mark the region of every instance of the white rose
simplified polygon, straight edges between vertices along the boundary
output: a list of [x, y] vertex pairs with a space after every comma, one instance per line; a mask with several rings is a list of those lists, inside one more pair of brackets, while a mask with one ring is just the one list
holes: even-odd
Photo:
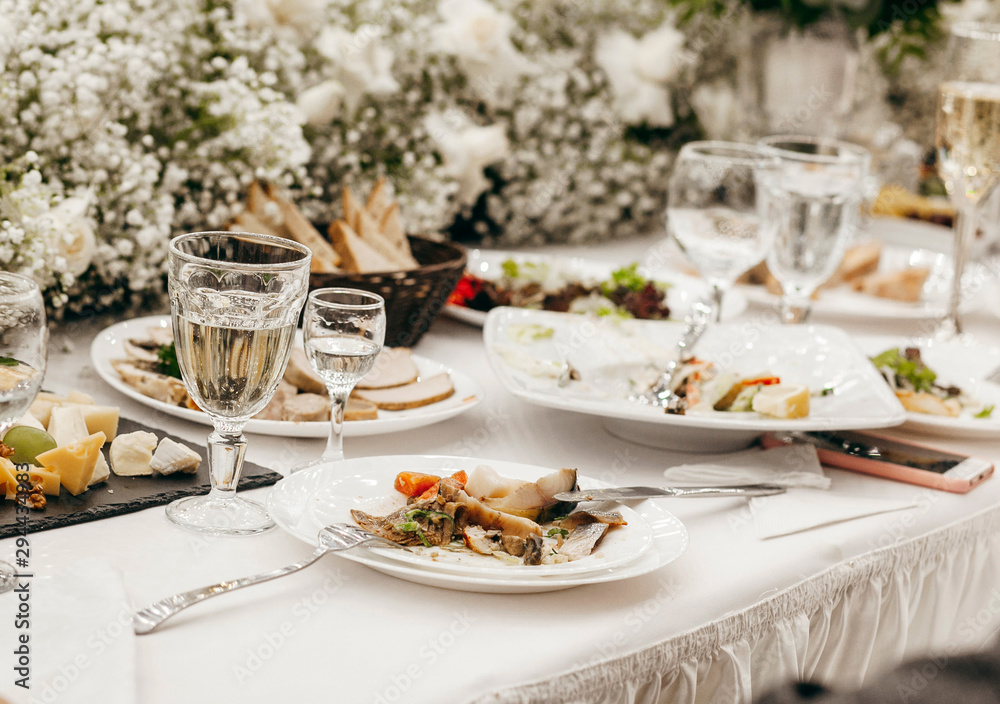
[[249, 26], [254, 29], [269, 27], [276, 27], [279, 31], [283, 30], [294, 35], [302, 44], [309, 40], [325, 22], [325, 0], [246, 0], [244, 7]]
[[381, 29], [372, 25], [364, 25], [352, 34], [339, 27], [327, 26], [320, 34], [315, 43], [317, 50], [332, 62], [337, 72], [337, 77], [344, 89], [344, 105], [349, 115], [353, 113], [365, 94], [385, 94], [399, 91], [399, 85], [391, 73], [394, 56], [392, 50], [381, 42]]
[[675, 121], [670, 101], [670, 84], [680, 69], [684, 36], [669, 22], [639, 39], [621, 30], [615, 30], [599, 38], [595, 50], [595, 61], [607, 76], [614, 99], [615, 110], [624, 121], [630, 124], [646, 123], [655, 127], [671, 127]]
[[473, 124], [469, 118], [457, 111], [450, 111], [445, 114], [433, 114], [425, 117], [425, 127], [438, 146], [448, 172], [459, 183], [458, 200], [462, 206], [472, 205], [489, 186], [489, 182], [483, 174], [484, 168], [509, 156], [509, 145], [504, 127], [500, 125], [480, 126]]
[[510, 33], [515, 21], [508, 15], [500, 12], [485, 0], [440, 0], [437, 13], [443, 18], [442, 24], [436, 27], [432, 36], [433, 49], [457, 57], [460, 65], [468, 75], [471, 84], [483, 98], [489, 101], [497, 89], [509, 86], [519, 75], [532, 71], [534, 67], [511, 43]]
[[60, 202], [50, 213], [52, 224], [51, 230], [53, 250], [57, 257], [62, 257], [66, 263], [66, 271], [77, 278], [91, 266], [96, 247], [96, 239], [91, 221], [85, 216], [89, 206], [89, 201], [81, 197], [70, 197]]
[[323, 126], [328, 124], [340, 114], [345, 94], [344, 86], [340, 82], [333, 80], [328, 80], [304, 90], [298, 97], [296, 104], [301, 114], [303, 123], [318, 126]]
[[691, 94], [691, 104], [708, 138], [721, 140], [733, 139], [738, 121], [738, 104], [734, 89], [722, 80], [700, 85]]

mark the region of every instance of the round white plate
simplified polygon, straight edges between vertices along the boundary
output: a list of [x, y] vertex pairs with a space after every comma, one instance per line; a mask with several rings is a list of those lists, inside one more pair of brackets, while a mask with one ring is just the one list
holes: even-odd
[[[520, 264], [525, 262], [549, 264], [550, 271], [557, 271], [566, 277], [588, 282], [605, 280], [622, 265], [584, 258], [509, 251], [472, 249], [468, 252], [466, 268], [468, 272], [483, 279], [494, 280], [501, 277], [503, 261], [512, 260]], [[640, 266], [639, 272], [648, 278], [657, 278], [670, 285], [666, 299], [672, 318], [682, 319], [695, 301], [708, 297], [708, 289], [705, 283], [698, 278], [677, 272], [671, 272], [658, 277], [650, 275], [650, 271]], [[482, 327], [486, 320], [487, 312], [475, 310], [448, 302], [443, 311], [453, 318], [466, 323]], [[734, 290], [725, 296], [721, 318], [728, 320], [741, 314], [747, 308], [747, 298], [740, 292]]]
[[[610, 528], [593, 554], [581, 559], [556, 565], [504, 565], [497, 558], [465, 550], [451, 551], [441, 548], [415, 547], [409, 552], [390, 548], [370, 550], [388, 559], [418, 567], [480, 576], [526, 577], [571, 575], [619, 566], [635, 560], [652, 545], [652, 532], [648, 525], [634, 510], [620, 504], [613, 508], [621, 513], [628, 525]], [[381, 469], [340, 477], [321, 488], [312, 496], [308, 508], [319, 526], [337, 523], [354, 523], [350, 509], [358, 509], [375, 516], [387, 515], [405, 506], [406, 498], [392, 487], [398, 470], [385, 471]], [[539, 478], [540, 468], [518, 466], [502, 476], [531, 481]], [[456, 471], [439, 465], [428, 472], [445, 477]]]
[[[864, 354], [841, 329], [831, 326], [726, 324], [710, 325], [695, 349], [696, 355], [738, 375], [772, 372], [788, 383], [803, 384], [815, 393], [832, 386], [833, 394], [812, 398], [808, 417], [787, 420], [748, 413], [706, 411], [676, 415], [630, 400], [625, 370], [638, 367], [662, 369], [676, 348], [676, 342], [684, 326], [677, 322], [597, 319], [585, 316], [499, 307], [489, 313], [483, 334], [491, 366], [507, 389], [527, 401], [544, 406], [601, 417], [612, 434], [641, 443], [687, 451], [722, 452], [746, 446], [762, 433], [772, 431], [882, 428], [898, 425], [907, 418], [904, 409]], [[553, 372], [564, 361], [577, 370], [581, 379], [562, 384]], [[550, 335], [533, 339], [519, 334], [525, 325], [552, 330]]]
[[[588, 584], [622, 580], [648, 573], [677, 559], [688, 546], [687, 530], [680, 521], [654, 500], [635, 504], [628, 516], [649, 530], [650, 544], [631, 559], [609, 566], [599, 566], [585, 572], [561, 573], [533, 572], [534, 567], [510, 566], [510, 570], [483, 569], [475, 565], [459, 568], [449, 564], [447, 570], [432, 562], [402, 562], [396, 557], [386, 557], [388, 550], [354, 549], [338, 555], [404, 580], [432, 586], [467, 591], [498, 593], [526, 593], [550, 591]], [[332, 501], [339, 506], [347, 506], [356, 498], [355, 492], [362, 491], [361, 501], [382, 491], [402, 469], [440, 474], [460, 470], [470, 471], [479, 464], [488, 464], [502, 475], [535, 480], [555, 469], [504, 461], [444, 456], [404, 455], [360, 458], [322, 465], [290, 475], [277, 483], [268, 494], [266, 502], [269, 514], [281, 528], [310, 545], [315, 545], [327, 502]], [[600, 488], [608, 485], [580, 476], [579, 483], [586, 488]], [[613, 530], [627, 530], [633, 523]]]
[[[449, 367], [418, 355], [412, 355], [422, 377], [445, 371], [449, 372], [456, 391], [449, 399], [418, 408], [396, 411], [379, 410], [377, 419], [350, 421], [344, 424], [344, 437], [360, 437], [408, 430], [443, 421], [463, 413], [478, 404], [484, 398], [484, 390], [474, 379]], [[208, 415], [200, 411], [171, 405], [146, 396], [123, 382], [111, 364], [111, 360], [127, 357], [121, 346], [125, 340], [135, 337], [142, 337], [150, 326], [171, 328], [170, 316], [148, 316], [111, 325], [96, 336], [91, 346], [91, 361], [101, 378], [115, 389], [149, 407], [166, 414], [211, 426], [212, 422]], [[329, 422], [299, 422], [250, 419], [245, 426], [245, 432], [291, 437], [326, 438], [329, 432]]]
[[965, 344], [954, 342], [931, 341], [889, 336], [856, 336], [855, 340], [866, 354], [873, 356], [887, 349], [899, 347], [919, 347], [924, 364], [937, 373], [939, 383], [956, 385], [964, 391], [984, 403], [994, 405], [994, 410], [989, 418], [974, 418], [971, 412], [955, 417], [938, 416], [907, 411], [904, 427], [950, 437], [985, 437], [1000, 438], [1000, 385], [985, 381], [985, 377], [1000, 367], [1000, 348]]

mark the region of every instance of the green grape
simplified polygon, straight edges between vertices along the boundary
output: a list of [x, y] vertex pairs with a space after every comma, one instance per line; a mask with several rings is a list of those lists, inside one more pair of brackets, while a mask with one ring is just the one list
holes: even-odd
[[28, 426], [16, 426], [8, 431], [3, 438], [3, 442], [14, 450], [14, 454], [7, 459], [16, 464], [28, 463], [37, 465], [36, 456], [57, 447], [57, 443], [47, 432]]

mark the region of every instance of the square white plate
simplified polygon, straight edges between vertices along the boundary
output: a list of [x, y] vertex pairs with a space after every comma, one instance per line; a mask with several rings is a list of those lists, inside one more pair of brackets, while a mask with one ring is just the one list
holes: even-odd
[[[490, 312], [484, 328], [484, 338], [491, 366], [507, 390], [537, 405], [603, 417], [611, 433], [647, 444], [689, 451], [718, 452], [743, 447], [764, 432], [783, 430], [856, 429], [892, 427], [906, 420], [906, 412], [865, 355], [840, 328], [820, 325], [778, 325], [758, 326], [753, 323], [711, 325], [693, 350], [697, 357], [714, 362], [723, 369], [743, 376], [767, 372], [778, 375], [784, 383], [805, 384], [815, 393], [832, 386], [833, 394], [812, 397], [809, 417], [794, 419], [771, 418], [755, 413], [705, 411], [676, 415], [628, 399], [629, 395], [643, 390], [627, 386], [628, 371], [644, 367], [661, 370], [674, 350], [684, 324], [660, 321], [622, 320], [499, 307]], [[565, 362], [578, 372], [581, 379], [560, 386], [556, 376]], [[536, 339], [524, 334], [526, 324], [545, 334]]]

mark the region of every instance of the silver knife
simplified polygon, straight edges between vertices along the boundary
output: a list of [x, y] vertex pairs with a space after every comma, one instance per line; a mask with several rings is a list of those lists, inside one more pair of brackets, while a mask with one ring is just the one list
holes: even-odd
[[785, 493], [785, 487], [774, 484], [750, 484], [745, 485], [698, 487], [626, 487], [562, 492], [554, 495], [555, 500], [570, 502], [595, 501], [618, 501], [665, 497], [683, 498], [702, 497], [743, 497], [764, 496]]

